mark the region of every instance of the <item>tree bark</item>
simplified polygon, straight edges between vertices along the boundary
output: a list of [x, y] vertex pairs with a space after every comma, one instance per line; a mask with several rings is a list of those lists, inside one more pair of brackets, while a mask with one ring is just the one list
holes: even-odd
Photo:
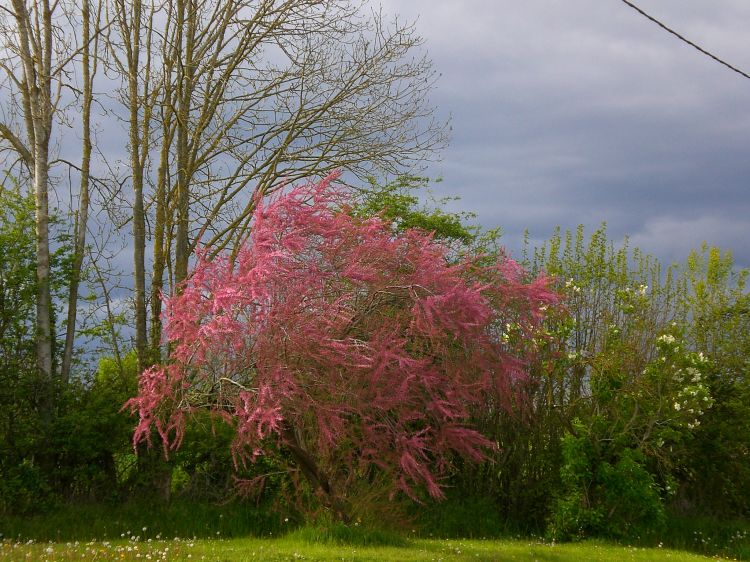
[[96, 70], [96, 51], [94, 54], [93, 69], [91, 53], [91, 25], [90, 0], [81, 0], [82, 32], [82, 72], [83, 76], [82, 109], [82, 152], [79, 203], [75, 224], [74, 252], [67, 307], [67, 317], [66, 334], [61, 367], [61, 380], [65, 384], [69, 381], [72, 363], [73, 350], [76, 332], [77, 307], [82, 267], [85, 251], [87, 229], [88, 225], [90, 170], [92, 148], [90, 119], [91, 115], [93, 80]]
[[157, 175], [155, 199], [156, 209], [153, 238], [153, 261], [151, 283], [151, 323], [150, 344], [152, 356], [156, 362], [161, 361], [161, 343], [162, 329], [161, 314], [162, 294], [164, 287], [164, 276], [166, 261], [166, 250], [165, 245], [166, 241], [167, 203], [167, 171], [169, 147], [171, 143], [170, 127], [164, 125], [163, 130], [164, 136]]
[[52, 311], [50, 281], [49, 212], [48, 194], [49, 186], [49, 141], [51, 134], [53, 108], [51, 96], [52, 42], [52, 15], [48, 0], [37, 3], [35, 9], [41, 25], [36, 28], [23, 0], [12, 0], [17, 27], [20, 55], [23, 71], [23, 89], [21, 94], [33, 164], [32, 171], [32, 181], [35, 198], [35, 226], [37, 261], [36, 272], [37, 284], [36, 321], [36, 357], [37, 367], [42, 378], [47, 383], [51, 383], [53, 375]]
[[150, 138], [151, 108], [150, 83], [151, 79], [150, 66], [150, 35], [152, 31], [152, 13], [145, 29], [147, 35], [146, 54], [148, 59], [145, 70], [141, 68], [141, 59], [142, 49], [141, 36], [144, 31], [143, 18], [143, 8], [141, 0], [134, 0], [129, 5], [123, 0], [118, 0], [116, 5], [117, 13], [117, 21], [123, 41], [126, 60], [124, 64], [118, 60], [118, 65], [127, 78], [126, 102], [128, 110], [128, 146], [133, 197], [132, 214], [134, 293], [135, 347], [138, 373], [143, 371], [149, 365], [147, 319], [145, 263], [146, 231], [146, 218], [144, 198], [144, 174]]
[[283, 432], [284, 443], [304, 475], [315, 491], [319, 491], [323, 494], [325, 506], [332, 510], [336, 519], [347, 524], [351, 522], [351, 516], [345, 502], [337, 496], [328, 478], [319, 468], [314, 458], [300, 445], [295, 432], [292, 428], [286, 427]]
[[195, 70], [195, 62], [193, 58], [195, 47], [196, 7], [193, 0], [177, 0], [177, 17], [176, 28], [177, 44], [179, 48], [178, 55], [181, 59], [178, 67], [177, 90], [177, 171], [177, 194], [176, 198], [177, 218], [175, 245], [175, 283], [177, 287], [187, 278], [190, 251], [189, 228], [189, 209], [190, 205], [189, 174], [190, 161], [189, 148], [190, 113], [193, 97]]

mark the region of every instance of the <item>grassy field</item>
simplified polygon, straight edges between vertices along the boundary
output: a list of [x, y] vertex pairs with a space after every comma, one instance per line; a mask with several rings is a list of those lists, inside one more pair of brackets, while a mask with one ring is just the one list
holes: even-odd
[[609, 561], [750, 560], [750, 527], [746, 521], [721, 521], [705, 518], [671, 518], [667, 529], [657, 537], [650, 537], [625, 545], [596, 541], [555, 545], [544, 542], [532, 534], [506, 533], [502, 535], [474, 534], [484, 540], [450, 539], [444, 537], [472, 536], [466, 529], [481, 530], [482, 526], [476, 514], [459, 512], [467, 527], [461, 533], [433, 535], [434, 526], [427, 529], [416, 526], [406, 534], [354, 524], [349, 526], [331, 522], [305, 526], [290, 516], [275, 514], [269, 509], [241, 504], [212, 505], [175, 502], [167, 506], [128, 503], [115, 505], [68, 506], [52, 512], [34, 516], [0, 518], [0, 561], [119, 560], [139, 561], [198, 560], [214, 561], [277, 560], [375, 560], [379, 562], [437, 560], [507, 560], [553, 562]]
[[557, 545], [526, 541], [468, 540], [410, 540], [399, 546], [378, 546], [334, 544], [315, 544], [294, 535], [278, 539], [187, 540], [144, 540], [134, 537], [119, 540], [64, 543], [24, 543], [5, 541], [1, 543], [0, 560], [37, 561], [193, 561], [199, 560], [229, 562], [251, 560], [286, 561], [307, 560], [335, 561], [346, 560], [387, 562], [392, 561], [465, 561], [573, 562], [590, 561], [615, 562], [638, 561], [647, 562], [724, 560], [720, 558], [709, 558], [679, 551], [616, 546], [600, 542], [591, 542]]

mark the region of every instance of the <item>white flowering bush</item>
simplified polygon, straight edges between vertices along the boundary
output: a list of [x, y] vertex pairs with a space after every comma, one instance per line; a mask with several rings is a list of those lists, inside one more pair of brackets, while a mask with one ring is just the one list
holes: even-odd
[[[528, 270], [553, 275], [568, 315], [548, 316], [544, 324], [550, 341], [539, 345], [542, 359], [529, 378], [523, 420], [480, 418], [479, 423], [493, 427], [502, 458], [501, 470], [479, 474], [470, 490], [491, 482], [505, 516], [536, 522], [546, 516], [551, 536], [632, 535], [657, 527], [668, 505], [673, 513], [689, 517], [707, 511], [741, 517], [750, 514], [750, 294], [747, 289], [748, 271], [737, 270], [729, 256], [709, 247], [692, 255], [686, 264], [667, 267], [637, 249], [609, 241], [604, 226], [586, 238], [582, 226], [575, 232], [556, 231], [545, 245], [524, 249]], [[514, 331], [509, 327], [498, 336], [512, 341]]]
[[[704, 355], [689, 350], [675, 325], [652, 342], [655, 355], [640, 373], [634, 373], [628, 359], [634, 342], [616, 326], [610, 326], [605, 348], [588, 363], [590, 390], [588, 416], [574, 420], [571, 431], [562, 439], [563, 463], [560, 474], [563, 488], [553, 509], [548, 530], [553, 539], [570, 539], [592, 535], [629, 536], [656, 531], [665, 521], [665, 500], [675, 493], [679, 469], [684, 465], [685, 447], [713, 402], [706, 380], [709, 362]], [[645, 296], [645, 287], [633, 295], [636, 300]], [[632, 300], [628, 301], [629, 312], [638, 311]], [[571, 352], [566, 359], [576, 361], [579, 357]]]
[[645, 376], [662, 385], [668, 391], [662, 399], [667, 401], [667, 409], [670, 402], [672, 412], [665, 421], [674, 430], [692, 430], [700, 425], [702, 416], [714, 403], [707, 380], [708, 360], [702, 352], [693, 352], [685, 349], [684, 343], [673, 335], [668, 333], [660, 336], [656, 342], [659, 358], [650, 363], [644, 373]]

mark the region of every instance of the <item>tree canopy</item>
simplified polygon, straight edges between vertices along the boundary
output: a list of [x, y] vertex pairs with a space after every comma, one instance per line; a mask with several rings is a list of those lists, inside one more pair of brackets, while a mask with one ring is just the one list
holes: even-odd
[[[400, 490], [415, 499], [421, 486], [433, 497], [442, 497], [440, 478], [448, 471], [454, 454], [479, 462], [495, 444], [470, 426], [471, 409], [481, 404], [508, 408], [534, 348], [527, 344], [542, 336], [539, 329], [545, 307], [558, 302], [543, 276], [526, 283], [523, 270], [512, 260], [502, 259], [490, 267], [478, 265], [472, 256], [451, 264], [447, 247], [422, 230], [410, 229], [396, 234], [382, 218], [358, 218], [345, 211], [352, 197], [329, 178], [299, 186], [257, 207], [251, 238], [233, 261], [226, 256], [210, 259], [204, 253], [181, 292], [166, 299], [167, 337], [173, 348], [170, 363], [149, 369], [141, 377], [139, 395], [128, 404], [141, 415], [134, 441], [149, 440], [153, 425], [169, 449], [181, 444], [186, 414], [206, 408], [236, 424], [237, 434], [233, 447], [236, 459], [247, 459], [279, 448], [291, 454], [296, 467], [340, 517], [345, 517], [347, 488], [358, 478], [386, 478], [393, 494]], [[516, 345], [502, 335], [511, 328], [525, 335]]]

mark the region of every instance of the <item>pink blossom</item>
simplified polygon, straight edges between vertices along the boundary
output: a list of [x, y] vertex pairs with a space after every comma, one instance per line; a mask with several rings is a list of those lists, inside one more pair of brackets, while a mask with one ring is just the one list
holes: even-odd
[[236, 434], [233, 451], [237, 460], [251, 459], [274, 443], [313, 463], [330, 490], [340, 490], [357, 475], [375, 471], [390, 481], [394, 490], [416, 498], [419, 487], [434, 497], [442, 497], [441, 480], [456, 454], [477, 462], [495, 445], [471, 428], [471, 413], [488, 402], [509, 406], [517, 397], [519, 381], [533, 356], [533, 346], [503, 342], [498, 327], [512, 321], [528, 339], [539, 334], [544, 308], [559, 302], [545, 277], [528, 280], [520, 265], [504, 257], [493, 267], [481, 267], [473, 255], [451, 264], [448, 249], [426, 232], [412, 230], [397, 235], [381, 218], [361, 219], [340, 210], [350, 205], [350, 193], [334, 184], [335, 177], [299, 186], [257, 205], [251, 237], [232, 262], [223, 256], [212, 260], [199, 251], [194, 272], [180, 293], [165, 299], [166, 338], [172, 346], [171, 363], [144, 371], [138, 393], [127, 405], [140, 416], [133, 441], [148, 441], [154, 427], [168, 450], [180, 443], [186, 414], [197, 407], [209, 409], [235, 424]]

